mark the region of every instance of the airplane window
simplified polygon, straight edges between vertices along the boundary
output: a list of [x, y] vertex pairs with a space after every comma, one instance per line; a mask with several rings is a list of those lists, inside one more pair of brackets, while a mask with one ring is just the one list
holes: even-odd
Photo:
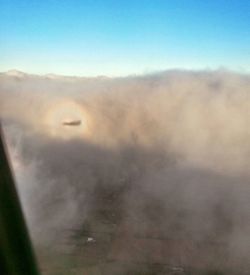
[[0, 273], [6, 275], [69, 275], [229, 275], [250, 274], [250, 238], [250, 176], [249, 171], [250, 153], [250, 102], [249, 47], [250, 1], [146, 1], [68, 1], [8, 1], [0, 0], [0, 49], [3, 59], [0, 65], [0, 118], [3, 131], [0, 152]]

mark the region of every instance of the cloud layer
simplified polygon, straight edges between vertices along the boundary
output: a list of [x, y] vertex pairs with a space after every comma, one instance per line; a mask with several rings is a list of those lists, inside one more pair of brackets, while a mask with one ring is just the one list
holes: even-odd
[[[250, 222], [250, 177], [249, 173], [250, 151], [250, 77], [226, 71], [204, 71], [200, 72], [169, 71], [150, 75], [121, 78], [83, 78], [48, 76], [38, 76], [22, 74], [0, 74], [0, 112], [9, 146], [23, 205], [36, 244], [59, 243], [61, 239], [72, 238], [72, 232], [85, 231], [96, 239], [96, 255], [105, 249], [107, 258], [120, 262], [132, 262], [135, 258], [141, 263], [157, 263], [196, 268], [211, 268], [224, 270], [249, 270], [250, 244], [249, 238]], [[83, 125], [79, 128], [62, 126], [63, 119], [82, 119]], [[112, 241], [102, 243], [107, 234]], [[79, 232], [78, 238], [84, 238]]]

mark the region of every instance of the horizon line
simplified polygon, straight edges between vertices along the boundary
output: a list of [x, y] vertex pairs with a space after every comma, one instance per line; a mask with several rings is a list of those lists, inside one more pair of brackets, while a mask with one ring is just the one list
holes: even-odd
[[63, 74], [50, 72], [46, 73], [35, 73], [22, 70], [14, 68], [9, 69], [4, 71], [0, 71], [0, 74], [3, 74], [11, 76], [21, 77], [21, 75], [25, 75], [45, 77], [58, 77], [81, 78], [118, 78], [137, 77], [141, 77], [145, 76], [158, 74], [170, 72], [195, 72], [193, 73], [202, 72], [221, 72], [234, 73], [242, 75], [249, 75], [250, 71], [245, 69], [234, 69], [223, 66], [220, 66], [216, 68], [205, 67], [203, 68], [185, 68], [177, 67], [155, 70], [150, 70], [143, 72], [141, 72], [117, 75], [105, 74], [88, 75], [78, 74]]

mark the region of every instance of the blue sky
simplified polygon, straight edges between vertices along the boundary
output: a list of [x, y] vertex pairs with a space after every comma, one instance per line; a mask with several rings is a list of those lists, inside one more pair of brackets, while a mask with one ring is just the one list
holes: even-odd
[[173, 68], [200, 69], [224, 67], [234, 70], [246, 72], [250, 72], [250, 0], [123, 0], [17, 0], [0, 0], [0, 71], [5, 71], [13, 68], [32, 73], [54, 73], [70, 75], [124, 75], [138, 73], [144, 73]]

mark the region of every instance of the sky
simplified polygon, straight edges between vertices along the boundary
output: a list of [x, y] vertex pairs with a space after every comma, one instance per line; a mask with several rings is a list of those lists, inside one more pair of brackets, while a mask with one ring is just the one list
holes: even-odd
[[178, 0], [174, 1], [166, 0], [68, 0], [21, 0], [0, 0], [0, 71], [15, 69], [30, 73], [41, 74], [52, 73], [68, 75], [95, 76], [100, 75], [115, 76], [147, 73], [169, 69], [189, 69], [193, 70], [225, 68], [242, 72], [250, 72], [250, 0], [212, 0], [208, 1], [198, 0]]

